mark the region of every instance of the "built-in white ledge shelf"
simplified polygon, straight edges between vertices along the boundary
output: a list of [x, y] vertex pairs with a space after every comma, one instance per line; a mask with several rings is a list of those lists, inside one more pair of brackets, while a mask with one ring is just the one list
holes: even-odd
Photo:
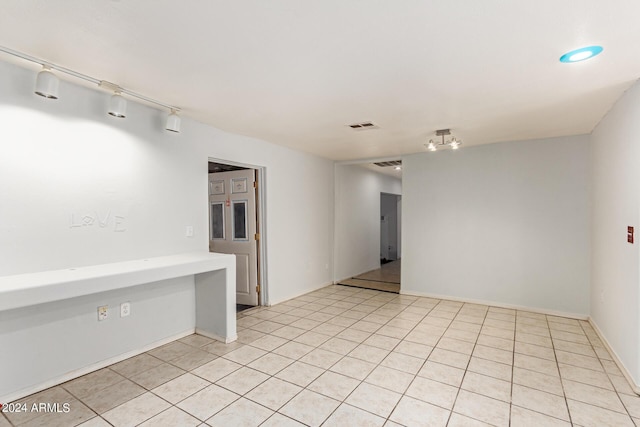
[[128, 261], [74, 268], [0, 277], [0, 311], [24, 307], [133, 286], [172, 278], [198, 274], [225, 269], [235, 271], [235, 256], [226, 254], [196, 252]]
[[[0, 365], [12, 367], [5, 373], [0, 375], [0, 402], [17, 399], [127, 358], [194, 332], [225, 342], [236, 340], [236, 261], [234, 255], [198, 252], [59, 270], [0, 277]], [[181, 312], [180, 325], [187, 325], [187, 330], [171, 329], [162, 313], [139, 315], [135, 312], [124, 321], [114, 316], [98, 326], [98, 319], [73, 310], [76, 301], [84, 310], [87, 299], [80, 297], [127, 288], [148, 286], [162, 281], [193, 276], [195, 303], [195, 313]], [[160, 317], [158, 322], [168, 329], [149, 328], [156, 315]], [[145, 292], [152, 296], [157, 286], [152, 285]], [[61, 311], [69, 310], [70, 317], [59, 316]], [[191, 279], [174, 281], [188, 284]]]
[[173, 278], [194, 275], [196, 290], [196, 331], [204, 335], [227, 342], [235, 341], [236, 337], [235, 308], [235, 255], [197, 252], [75, 268], [0, 277], [0, 312], [15, 309], [139, 285]]

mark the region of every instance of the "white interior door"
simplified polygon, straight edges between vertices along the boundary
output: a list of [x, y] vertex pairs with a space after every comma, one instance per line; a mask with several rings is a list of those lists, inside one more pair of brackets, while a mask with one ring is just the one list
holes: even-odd
[[258, 305], [258, 267], [256, 229], [256, 207], [255, 172], [251, 169], [226, 172], [209, 173], [209, 213], [210, 233], [209, 248], [211, 252], [235, 254], [236, 258], [236, 303], [247, 305]]

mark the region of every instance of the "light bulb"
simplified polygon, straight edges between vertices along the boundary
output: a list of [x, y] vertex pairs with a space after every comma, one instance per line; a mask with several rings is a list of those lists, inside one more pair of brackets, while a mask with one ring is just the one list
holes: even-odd
[[570, 55], [568, 61], [571, 62], [575, 62], [583, 60], [593, 56], [593, 52], [589, 51], [585, 51]]

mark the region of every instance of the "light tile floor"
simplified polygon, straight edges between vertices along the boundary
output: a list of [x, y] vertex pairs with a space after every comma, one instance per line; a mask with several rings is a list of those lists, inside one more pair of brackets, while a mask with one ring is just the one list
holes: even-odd
[[29, 408], [34, 403], [70, 403], [70, 413], [5, 413], [0, 418], [1, 426], [178, 426], [488, 426], [640, 426], [640, 397], [635, 395], [588, 322], [529, 312], [338, 286], [330, 286], [272, 307], [252, 309], [238, 314], [238, 341], [227, 345], [195, 334], [24, 399]]

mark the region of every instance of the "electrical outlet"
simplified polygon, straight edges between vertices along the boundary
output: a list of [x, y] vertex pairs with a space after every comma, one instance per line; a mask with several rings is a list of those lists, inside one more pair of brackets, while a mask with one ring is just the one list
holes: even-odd
[[193, 230], [193, 226], [186, 226], [185, 233], [186, 237], [193, 237], [194, 232]]
[[108, 306], [101, 306], [99, 307], [98, 308], [98, 321], [102, 321], [107, 319], [108, 317]]
[[122, 317], [126, 317], [130, 315], [131, 313], [131, 307], [130, 302], [125, 302], [120, 305], [120, 316]]

